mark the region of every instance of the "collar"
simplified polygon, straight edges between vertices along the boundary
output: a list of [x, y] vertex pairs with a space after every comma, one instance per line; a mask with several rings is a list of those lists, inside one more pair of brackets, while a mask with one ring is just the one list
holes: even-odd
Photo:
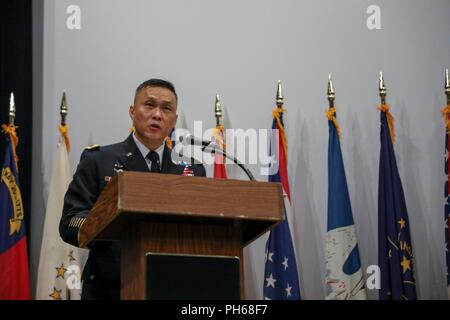
[[[146, 147], [141, 141], [139, 141], [135, 135], [135, 133], [133, 133], [132, 136], [135, 143], [137, 147], [141, 153], [145, 160], [147, 155], [151, 150]], [[165, 142], [163, 142], [160, 147], [159, 146], [156, 150], [152, 150], [158, 153], [161, 162], [162, 164], [163, 154], [164, 150]]]

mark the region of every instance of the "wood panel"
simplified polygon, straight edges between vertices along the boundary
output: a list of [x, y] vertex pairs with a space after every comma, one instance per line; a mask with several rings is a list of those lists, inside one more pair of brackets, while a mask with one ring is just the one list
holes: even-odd
[[[235, 228], [223, 226], [207, 226], [183, 224], [145, 223], [143, 224], [127, 227], [127, 231], [123, 234], [121, 258], [122, 264], [121, 268], [122, 272], [121, 295], [121, 299], [128, 300], [143, 300], [146, 296], [146, 258], [145, 254], [150, 252], [155, 253], [176, 254], [209, 255], [239, 257], [240, 261], [240, 276], [241, 298], [244, 298], [243, 252], [241, 242], [241, 232]], [[129, 265], [131, 261], [134, 265]]]

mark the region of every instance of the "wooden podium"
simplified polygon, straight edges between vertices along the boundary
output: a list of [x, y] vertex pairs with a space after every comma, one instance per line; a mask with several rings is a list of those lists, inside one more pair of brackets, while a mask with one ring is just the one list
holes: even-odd
[[146, 299], [146, 253], [189, 254], [202, 255], [235, 256], [240, 258], [240, 297], [244, 297], [243, 247], [284, 220], [284, 204], [281, 184], [263, 182], [217, 179], [137, 172], [118, 172], [106, 186], [80, 230], [80, 246], [85, 247], [92, 241], [121, 241], [121, 299]]

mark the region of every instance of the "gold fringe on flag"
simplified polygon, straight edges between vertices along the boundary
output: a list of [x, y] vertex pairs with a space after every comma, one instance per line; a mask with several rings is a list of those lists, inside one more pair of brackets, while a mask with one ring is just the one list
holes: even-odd
[[19, 161], [18, 157], [16, 153], [16, 149], [18, 145], [19, 141], [19, 139], [16, 132], [16, 128], [18, 128], [18, 126], [11, 125], [7, 125], [3, 124], [2, 127], [2, 132], [5, 134], [9, 134], [12, 144], [12, 149], [17, 171], [19, 170], [18, 167], [18, 161]]
[[450, 134], [450, 104], [446, 106], [442, 109], [442, 114], [444, 121], [446, 129], [446, 132], [449, 136]]
[[326, 112], [326, 115], [329, 121], [330, 121], [333, 123], [337, 130], [338, 135], [338, 139], [340, 142], [340, 128], [335, 115], [336, 113], [336, 108], [332, 107], [333, 108], [329, 108]]
[[66, 147], [68, 153], [70, 153], [71, 146], [70, 141], [68, 134], [68, 126], [66, 125], [59, 125], [59, 131], [65, 143]]
[[222, 150], [226, 150], [226, 145], [224, 142], [223, 136], [224, 130], [225, 130], [223, 125], [217, 125], [214, 131], [215, 143], [216, 141]]
[[281, 131], [281, 136], [284, 148], [286, 159], [286, 163], [287, 161], [287, 154], [288, 148], [287, 141], [285, 133], [284, 127], [281, 123], [281, 122], [280, 118], [282, 113], [287, 112], [287, 110], [283, 108], [278, 108], [278, 107], [273, 110], [273, 116], [276, 120], [280, 131]]
[[173, 142], [169, 136], [168, 135], [165, 139], [166, 146], [170, 149], [173, 149]]
[[389, 129], [391, 137], [392, 143], [395, 143], [395, 134], [394, 123], [394, 119], [390, 112], [389, 113], [390, 106], [386, 104], [381, 104], [378, 108], [379, 111], [386, 113]]

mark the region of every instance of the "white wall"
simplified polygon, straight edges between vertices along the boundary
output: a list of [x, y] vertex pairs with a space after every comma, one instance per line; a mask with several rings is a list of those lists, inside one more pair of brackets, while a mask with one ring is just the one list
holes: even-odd
[[[44, 0], [43, 19], [35, 21], [43, 25], [43, 68], [41, 76], [34, 80], [42, 86], [42, 98], [35, 102], [35, 151], [40, 150], [33, 163], [33, 185], [32, 276], [36, 277], [43, 217], [52, 163], [58, 137], [59, 106], [62, 90], [67, 89], [69, 108], [68, 120], [73, 148], [69, 159], [74, 170], [85, 145], [92, 143], [109, 144], [126, 139], [130, 122], [127, 113], [136, 85], [149, 78], [160, 77], [171, 80], [176, 86], [189, 129], [193, 129], [193, 120], [202, 120], [206, 129], [214, 126], [214, 96], [220, 92], [233, 128], [270, 128], [277, 79], [283, 80], [287, 108], [286, 127], [289, 144], [289, 172], [295, 215], [292, 222], [303, 297], [307, 299], [323, 299], [325, 270], [324, 253], [327, 207], [327, 146], [328, 140], [326, 86], [328, 73], [332, 73], [336, 92], [336, 104], [342, 132], [342, 148], [363, 267], [377, 263], [377, 207], [379, 146], [378, 71], [384, 70], [391, 110], [396, 119], [396, 151], [410, 218], [413, 246], [416, 257], [416, 273], [418, 294], [421, 299], [446, 299], [443, 215], [443, 169], [444, 133], [440, 110], [444, 104], [443, 73], [446, 66], [450, 67], [450, 2], [446, 0], [371, 0], [320, 1], [268, 0], [227, 1], [205, 0], [134, 0], [130, 1], [108, 0]], [[247, 298], [262, 298], [265, 236], [246, 250]], [[66, 8], [73, 3], [81, 8], [81, 30], [68, 30]], [[381, 30], [369, 30], [366, 25], [368, 6], [373, 4], [381, 7]], [[259, 180], [258, 167], [250, 167]]]

